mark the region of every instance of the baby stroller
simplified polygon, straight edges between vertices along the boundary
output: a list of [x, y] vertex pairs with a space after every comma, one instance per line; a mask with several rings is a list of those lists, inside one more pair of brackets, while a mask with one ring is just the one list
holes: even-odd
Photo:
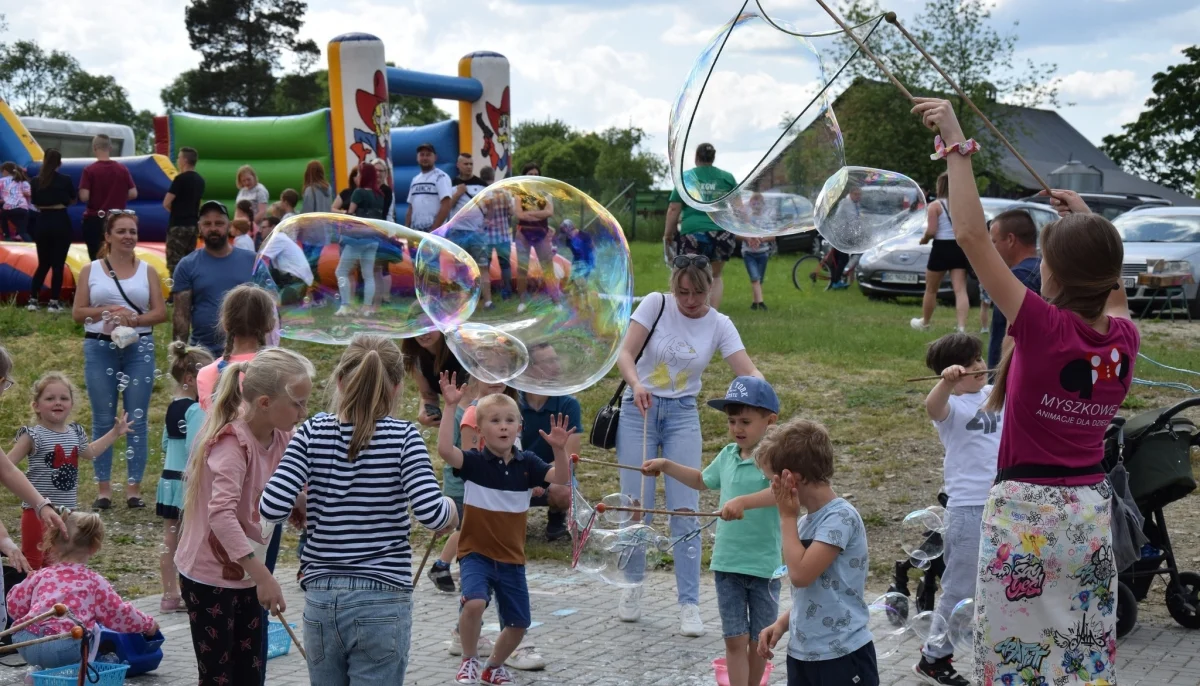
[[[913, 597], [908, 588], [910, 569], [924, 569], [922, 577], [917, 582], [914, 601], [916, 606], [913, 616], [921, 612], [934, 610], [940, 578], [946, 569], [944, 559], [940, 555], [921, 567], [911, 558], [895, 562], [893, 583], [888, 588], [889, 593], [898, 592], [907, 597]], [[896, 602], [896, 612], [888, 612], [888, 618], [894, 624], [899, 626], [905, 623], [909, 616], [909, 608], [906, 602]], [[942, 548], [942, 534], [935, 532], [928, 532], [925, 539], [926, 544], [934, 548]], [[937, 499], [943, 509], [948, 503], [948, 495], [940, 492]]]
[[1200, 434], [1192, 420], [1178, 415], [1184, 410], [1200, 406], [1200, 397], [1183, 401], [1167, 409], [1144, 413], [1129, 419], [1115, 417], [1106, 431], [1104, 469], [1110, 472], [1121, 457], [1128, 473], [1130, 494], [1145, 519], [1143, 532], [1150, 541], [1142, 549], [1142, 558], [1118, 575], [1117, 619], [1117, 636], [1124, 636], [1135, 626], [1138, 602], [1145, 599], [1154, 578], [1160, 575], [1168, 577], [1165, 600], [1170, 615], [1178, 624], [1191, 629], [1200, 629], [1200, 574], [1193, 572], [1179, 572], [1163, 514], [1163, 507], [1190, 494], [1197, 486], [1190, 460], [1190, 448], [1200, 445]]

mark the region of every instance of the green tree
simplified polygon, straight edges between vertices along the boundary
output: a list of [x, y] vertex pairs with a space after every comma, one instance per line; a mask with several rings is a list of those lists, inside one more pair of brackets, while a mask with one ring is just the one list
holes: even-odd
[[[193, 0], [184, 13], [191, 47], [202, 54], [201, 66], [179, 75], [162, 93], [162, 99], [169, 110], [185, 110], [202, 114], [256, 116], [270, 115], [277, 102], [278, 72], [282, 69], [284, 55], [289, 54], [298, 62], [300, 75], [307, 73], [320, 55], [315, 42], [297, 37], [308, 4], [300, 0]], [[300, 95], [313, 96], [311, 87], [299, 87]]]
[[662, 157], [642, 149], [649, 138], [642, 129], [635, 127], [621, 128], [613, 127], [597, 133], [579, 131], [562, 121], [549, 119], [540, 122], [524, 121], [513, 128], [513, 168], [519, 171], [526, 163], [538, 163], [544, 175], [569, 182], [594, 195], [608, 195], [622, 190], [632, 182], [637, 190], [648, 188], [666, 173], [666, 163]]
[[[902, 23], [993, 123], [1010, 139], [1020, 130], [1011, 105], [1033, 107], [1046, 103], [1058, 105], [1054, 64], [1028, 61], [1020, 65], [1014, 56], [1018, 39], [1015, 30], [1002, 33], [993, 25], [989, 4], [983, 0], [927, 0], [921, 13], [912, 21]], [[927, 160], [932, 147], [929, 133], [909, 111], [911, 106], [865, 55], [855, 55], [857, 47], [847, 39], [842, 44], [838, 60], [849, 60], [845, 75], [887, 84], [886, 88], [860, 88], [843, 96], [836, 113], [845, 135], [847, 161], [852, 164], [871, 166], [903, 172], [928, 188], [935, 182], [938, 167]], [[909, 42], [894, 27], [882, 22], [865, 42], [914, 95], [929, 94], [947, 97], [955, 106], [966, 135], [988, 139], [981, 122]], [[983, 152], [977, 156], [977, 171], [1003, 184], [1000, 173], [1001, 145], [997, 142], [985, 143]], [[876, 0], [855, 0], [843, 5], [842, 14], [855, 25], [884, 13]]]
[[1134, 122], [1123, 125], [1121, 134], [1105, 136], [1101, 149], [1128, 171], [1154, 182], [1173, 188], [1185, 194], [1200, 193], [1200, 174], [1191, 171], [1200, 168], [1200, 44], [1183, 49], [1187, 61], [1153, 75], [1152, 96], [1145, 102], [1145, 109]]

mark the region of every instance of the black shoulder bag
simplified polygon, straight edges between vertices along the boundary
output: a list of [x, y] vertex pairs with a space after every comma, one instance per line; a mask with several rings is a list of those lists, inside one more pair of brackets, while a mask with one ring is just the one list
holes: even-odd
[[[606, 406], [600, 409], [597, 414], [590, 433], [589, 440], [590, 444], [598, 448], [609, 450], [615, 448], [621, 408], [621, 399], [627, 383], [622, 379], [614, 395]], [[635, 364], [642, 356], [650, 340], [665, 309], [665, 295], [662, 295], [662, 303], [659, 311], [635, 360]]]

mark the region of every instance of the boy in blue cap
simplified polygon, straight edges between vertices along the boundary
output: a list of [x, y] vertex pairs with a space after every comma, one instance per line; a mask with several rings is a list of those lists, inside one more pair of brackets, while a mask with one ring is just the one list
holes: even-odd
[[730, 434], [734, 441], [725, 447], [702, 472], [665, 459], [648, 460], [642, 468], [646, 475], [664, 474], [696, 490], [719, 490], [722, 521], [718, 523], [710, 568], [714, 570], [730, 686], [759, 686], [766, 663], [757, 653], [757, 639], [761, 631], [773, 623], [777, 614], [780, 582], [773, 576], [781, 564], [780, 518], [769, 483], [752, 458], [755, 447], [778, 418], [779, 400], [770, 384], [756, 377], [739, 376], [731, 383], [724, 398], [709, 401], [708, 405], [727, 414]]

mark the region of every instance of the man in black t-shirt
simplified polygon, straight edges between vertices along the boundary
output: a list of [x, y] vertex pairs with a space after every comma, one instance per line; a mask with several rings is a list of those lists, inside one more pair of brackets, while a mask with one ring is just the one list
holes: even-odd
[[195, 249], [197, 240], [198, 211], [205, 186], [204, 179], [194, 170], [199, 156], [194, 148], [181, 147], [177, 160], [177, 166], [180, 172], [174, 179], [163, 201], [163, 206], [170, 212], [166, 242], [166, 260], [168, 273], [173, 275], [176, 265]]
[[470, 153], [461, 153], [457, 159], [458, 174], [451, 181], [453, 192], [451, 197], [452, 209], [447, 224], [453, 228], [447, 235], [448, 239], [457, 244], [465, 250], [474, 258], [485, 275], [489, 269], [491, 249], [483, 235], [483, 214], [481, 208], [476, 208], [468, 215], [463, 215], [459, 212], [488, 185], [473, 173], [474, 160]]

